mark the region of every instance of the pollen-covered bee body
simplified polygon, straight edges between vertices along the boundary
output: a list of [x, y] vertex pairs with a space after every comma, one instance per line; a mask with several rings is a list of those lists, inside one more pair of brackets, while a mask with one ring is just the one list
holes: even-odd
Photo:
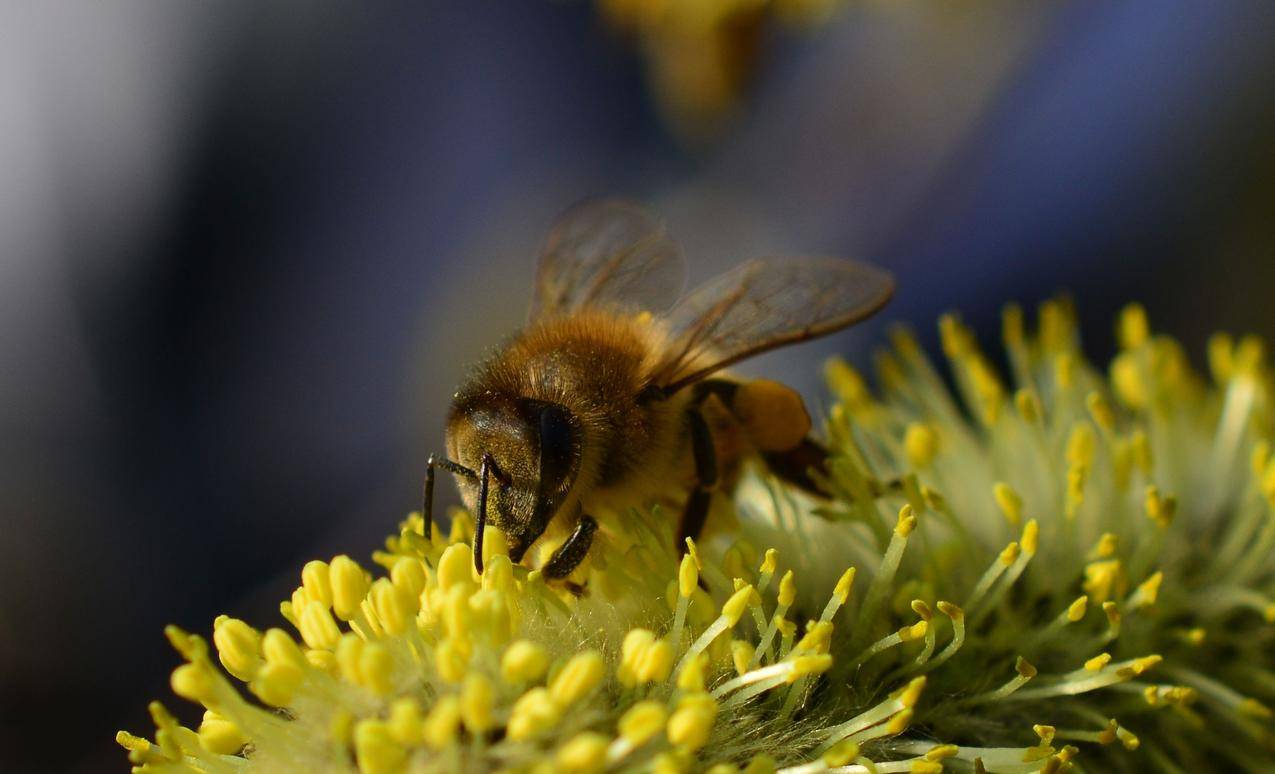
[[657, 221], [642, 210], [624, 202], [606, 201], [577, 208], [562, 218], [542, 249], [529, 325], [479, 365], [456, 394], [447, 421], [447, 460], [429, 459], [423, 511], [430, 516], [435, 467], [455, 473], [466, 504], [476, 515], [474, 560], [481, 571], [483, 529], [490, 524], [507, 537], [510, 558], [517, 562], [556, 519], [568, 526], [569, 535], [540, 567], [546, 578], [565, 579], [586, 555], [599, 526], [594, 514], [648, 505], [684, 493], [678, 538], [698, 535], [708, 515], [711, 492], [733, 484], [739, 461], [755, 453], [780, 477], [815, 492], [811, 469], [822, 468], [826, 453], [809, 435], [811, 421], [796, 391], [769, 380], [741, 382], [721, 377], [722, 370], [757, 353], [835, 332], [876, 312], [892, 294], [891, 276], [873, 267], [845, 260], [803, 257], [756, 259], [679, 298], [683, 269], [679, 250]]
[[[488, 489], [488, 520], [506, 534], [513, 554], [518, 557], [558, 514], [573, 518], [582, 508], [592, 511], [641, 502], [668, 488], [669, 481], [687, 478], [691, 467], [687, 434], [682, 417], [690, 393], [665, 400], [639, 400], [659, 348], [659, 334], [645, 316], [597, 309], [541, 320], [519, 333], [479, 366], [457, 392], [446, 424], [448, 457], [477, 471], [485, 453], [494, 456], [510, 483]], [[461, 479], [461, 491], [467, 507], [476, 510], [480, 481]]]

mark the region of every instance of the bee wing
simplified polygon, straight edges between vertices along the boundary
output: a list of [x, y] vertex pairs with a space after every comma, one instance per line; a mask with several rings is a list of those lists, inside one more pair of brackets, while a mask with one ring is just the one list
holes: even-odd
[[865, 319], [880, 309], [892, 296], [894, 284], [890, 273], [868, 264], [834, 258], [776, 257], [751, 260], [690, 292], [664, 318], [672, 333], [666, 356], [655, 369], [652, 380], [670, 394], [736, 362], [768, 350], [826, 335]]
[[679, 296], [684, 286], [685, 270], [680, 248], [666, 233], [661, 223], [639, 206], [623, 200], [609, 199], [579, 205], [560, 216], [547, 238], [540, 255], [529, 319], [571, 312], [589, 306], [626, 307], [658, 313], [667, 309]]

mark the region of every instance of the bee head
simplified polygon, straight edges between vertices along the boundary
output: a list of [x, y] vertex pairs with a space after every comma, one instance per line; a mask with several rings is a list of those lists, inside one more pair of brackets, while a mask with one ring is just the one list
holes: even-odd
[[[513, 398], [486, 392], [458, 399], [453, 405], [447, 424], [448, 456], [475, 471], [479, 471], [487, 454], [494, 469], [490, 471], [486, 512], [488, 522], [500, 529], [508, 541], [510, 559], [520, 562], [526, 550], [539, 538], [566, 500], [576, 479], [580, 464], [582, 441], [580, 422], [574, 414], [560, 404], [526, 398]], [[477, 515], [480, 481], [458, 476], [460, 491], [468, 508]]]

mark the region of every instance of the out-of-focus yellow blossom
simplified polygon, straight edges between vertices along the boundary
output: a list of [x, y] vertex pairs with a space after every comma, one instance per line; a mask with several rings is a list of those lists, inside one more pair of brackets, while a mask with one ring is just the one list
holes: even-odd
[[601, 15], [612, 28], [632, 36], [644, 60], [649, 86], [667, 124], [684, 140], [694, 142], [714, 136], [735, 111], [758, 66], [764, 34], [769, 27], [803, 28], [822, 24], [844, 0], [596, 0]]
[[1088, 771], [1271, 771], [1275, 688], [1275, 456], [1271, 452], [1271, 378], [1257, 340], [1217, 337], [1210, 344], [1211, 382], [1192, 372], [1179, 346], [1154, 332], [1137, 306], [1120, 317], [1118, 366], [1098, 371], [1085, 362], [1068, 303], [1049, 302], [1033, 336], [1016, 308], [1005, 315], [1010, 381], [995, 373], [970, 332], [952, 315], [941, 324], [956, 395], [906, 332], [895, 335], [877, 397], [844, 361], [827, 369], [839, 402], [825, 426], [833, 459], [824, 502], [804, 498], [756, 473], [740, 489], [738, 527], [679, 552], [668, 513], [609, 514], [579, 597], [508, 561], [494, 530], [483, 576], [472, 571], [472, 521], [458, 513], [447, 536], [412, 515], [374, 558], [377, 573], [344, 556], [304, 565], [297, 590], [281, 606], [282, 626], [262, 630], [223, 615], [213, 623], [211, 641], [170, 627], [168, 637], [186, 661], [172, 673], [172, 691], [205, 710], [197, 730], [184, 727], [160, 704], [153, 704], [154, 742], [121, 732], [118, 739], [140, 772], [343, 771], [621, 771], [1058, 772], [1083, 764]]

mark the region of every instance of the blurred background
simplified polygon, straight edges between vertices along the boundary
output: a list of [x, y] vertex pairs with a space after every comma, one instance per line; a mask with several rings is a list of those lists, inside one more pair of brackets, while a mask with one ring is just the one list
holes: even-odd
[[363, 559], [416, 503], [425, 455], [441, 447], [441, 416], [464, 367], [522, 321], [537, 247], [554, 214], [588, 195], [624, 194], [649, 202], [686, 246], [693, 282], [765, 252], [833, 253], [870, 259], [894, 270], [901, 288], [880, 319], [842, 336], [767, 356], [748, 370], [790, 377], [819, 405], [818, 362], [835, 351], [862, 362], [889, 323], [909, 322], [932, 348], [935, 315], [959, 308], [991, 347], [1002, 303], [1073, 292], [1094, 355], [1112, 352], [1111, 317], [1125, 301], [1142, 300], [1156, 325], [1181, 337], [1198, 363], [1206, 335], [1217, 329], [1275, 334], [1275, 5], [1267, 0], [935, 3], [907, 0], [825, 3], [794, 22], [766, 11], [710, 21], [634, 21], [633, 2], [475, 0], [366, 7], [357, 4], [78, 2], [0, 6], [0, 713], [0, 767], [7, 771], [113, 771], [128, 765], [112, 739], [117, 728], [150, 733], [145, 704], [153, 696], [188, 714], [165, 684], [176, 659], [161, 632], [169, 621], [207, 635], [218, 612], [271, 623], [306, 559], [344, 552]]

